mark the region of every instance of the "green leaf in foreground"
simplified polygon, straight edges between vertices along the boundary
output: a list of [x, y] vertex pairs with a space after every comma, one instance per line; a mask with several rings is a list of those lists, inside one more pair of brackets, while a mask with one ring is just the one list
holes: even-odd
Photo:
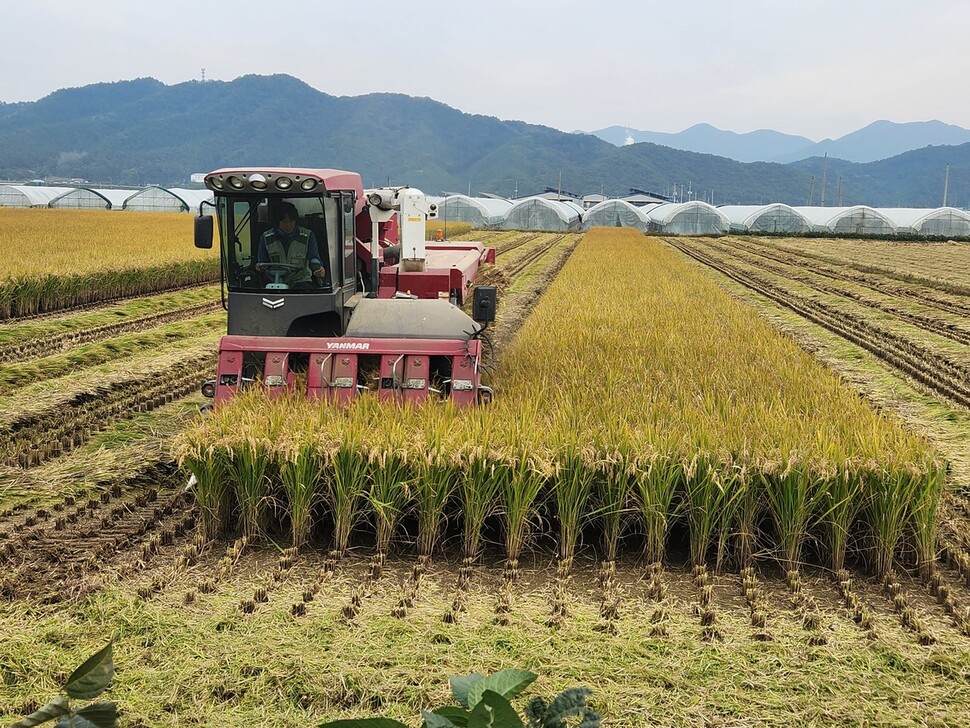
[[[457, 728], [467, 728], [471, 712], [466, 709], [456, 706], [443, 706], [432, 711], [433, 714], [448, 719]], [[429, 728], [432, 724], [430, 722], [427, 724]]]
[[64, 716], [55, 724], [55, 728], [118, 728], [118, 715], [116, 705], [112, 702], [97, 702], [82, 708], [72, 715]]
[[469, 693], [473, 685], [485, 679], [483, 675], [477, 673], [461, 676], [453, 676], [448, 679], [452, 689], [453, 698], [461, 705], [467, 708], [470, 707], [469, 700]]
[[404, 724], [393, 719], [381, 718], [370, 718], [368, 719], [346, 719], [328, 722], [320, 724], [318, 728], [409, 728]]
[[549, 705], [546, 711], [542, 725], [546, 728], [559, 728], [564, 725], [564, 718], [581, 715], [582, 719], [581, 725], [591, 727], [600, 726], [600, 717], [586, 705], [586, 698], [593, 693], [589, 688], [570, 688], [560, 693]]
[[424, 720], [423, 728], [458, 728], [455, 723], [441, 714], [422, 710], [422, 716]]
[[501, 695], [490, 690], [485, 690], [480, 701], [475, 705], [467, 728], [524, 728], [523, 723], [507, 699]]
[[58, 696], [41, 708], [30, 715], [10, 726], [10, 728], [29, 728], [54, 719], [70, 712], [68, 700], [62, 696]]
[[71, 674], [64, 688], [65, 693], [72, 698], [81, 699], [91, 699], [96, 697], [104, 691], [110, 682], [114, 674], [114, 668], [112, 658], [112, 648], [113, 642], [109, 642], [104, 648], [87, 660]]
[[471, 685], [468, 691], [467, 698], [469, 706], [475, 706], [481, 701], [485, 691], [492, 691], [507, 699], [511, 699], [517, 696], [527, 687], [538, 678], [538, 674], [515, 668], [502, 670], [480, 680]]

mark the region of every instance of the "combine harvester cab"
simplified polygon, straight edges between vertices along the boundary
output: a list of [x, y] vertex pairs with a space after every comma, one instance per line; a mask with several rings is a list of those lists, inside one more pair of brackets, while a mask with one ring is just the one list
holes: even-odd
[[[214, 192], [219, 230], [223, 303], [228, 313], [228, 333], [220, 341], [216, 378], [203, 384], [202, 392], [218, 406], [245, 386], [262, 385], [272, 396], [296, 388], [304, 379], [307, 397], [346, 404], [363, 391], [375, 391], [383, 401], [420, 402], [435, 394], [467, 406], [491, 400], [491, 390], [481, 382], [483, 345], [487, 324], [494, 320], [496, 295], [494, 287], [475, 288], [474, 318], [460, 309], [482, 263], [494, 262], [495, 251], [475, 242], [425, 244], [426, 218], [436, 216], [436, 208], [420, 191], [405, 187], [363, 191], [359, 174], [329, 169], [221, 169], [206, 175], [206, 186]], [[213, 218], [200, 210], [195, 229], [195, 246], [208, 249], [213, 243]]]

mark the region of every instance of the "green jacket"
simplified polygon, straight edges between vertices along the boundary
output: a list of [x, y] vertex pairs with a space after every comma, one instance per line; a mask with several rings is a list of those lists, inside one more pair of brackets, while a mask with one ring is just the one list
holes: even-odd
[[292, 272], [285, 275], [282, 280], [289, 285], [310, 282], [313, 274], [308, 265], [308, 255], [310, 232], [307, 228], [298, 227], [294, 236], [290, 238], [288, 247], [277, 233], [275, 228], [265, 233], [264, 240], [265, 248], [270, 262], [301, 266], [302, 270]]

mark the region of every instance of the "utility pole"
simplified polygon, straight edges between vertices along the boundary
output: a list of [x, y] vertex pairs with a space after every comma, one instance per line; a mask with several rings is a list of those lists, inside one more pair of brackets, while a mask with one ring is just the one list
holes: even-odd
[[562, 172], [560, 169], [559, 173], [559, 177], [557, 195], [558, 198], [561, 198], [562, 192]]
[[942, 206], [947, 207], [948, 186], [949, 164], [946, 164], [945, 171], [945, 177], [943, 199]]
[[810, 183], [808, 199], [808, 206], [812, 206], [814, 190], [815, 176], [813, 175], [810, 180]]
[[821, 186], [820, 199], [820, 204], [823, 208], [825, 205], [826, 181], [827, 152], [825, 152], [823, 157], [822, 168]]
[[842, 208], [842, 178], [841, 174], [838, 178], [838, 193], [837, 206]]

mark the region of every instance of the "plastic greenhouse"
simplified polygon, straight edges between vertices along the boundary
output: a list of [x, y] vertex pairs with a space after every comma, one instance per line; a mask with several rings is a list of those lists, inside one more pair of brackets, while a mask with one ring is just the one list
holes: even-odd
[[556, 231], [572, 231], [579, 230], [581, 226], [581, 216], [574, 205], [538, 197], [530, 197], [518, 201], [514, 203], [499, 226], [503, 229]]
[[897, 225], [897, 233], [901, 235], [952, 237], [970, 237], [970, 213], [952, 207], [941, 207], [939, 208], [879, 208], [878, 211], [892, 220]]
[[49, 206], [53, 208], [84, 209], [122, 209], [127, 199], [138, 191], [131, 189], [106, 189], [78, 188], [69, 191], [57, 197], [50, 202]]
[[72, 191], [73, 188], [38, 186], [0, 185], [0, 206], [7, 207], [47, 207], [51, 201], [59, 196]]
[[814, 229], [818, 232], [858, 236], [891, 235], [896, 234], [896, 224], [884, 214], [868, 206], [861, 205], [850, 207], [797, 207], [793, 208], [812, 222]]
[[702, 201], [683, 202], [657, 205], [647, 210], [650, 232], [678, 235], [719, 235], [727, 233], [730, 227], [730, 221], [718, 209]]
[[812, 232], [813, 224], [803, 215], [788, 205], [779, 203], [764, 205], [743, 205], [721, 206], [716, 208], [729, 219], [731, 231], [738, 232], [786, 233], [798, 234]]
[[648, 220], [646, 209], [635, 206], [623, 200], [613, 199], [600, 202], [588, 209], [583, 216], [583, 229], [587, 230], [593, 227], [630, 227], [646, 232], [648, 228]]
[[128, 197], [124, 204], [124, 209], [131, 210], [161, 212], [189, 212], [197, 210], [201, 202], [205, 200], [213, 200], [214, 196], [210, 190], [196, 190], [174, 188], [166, 189], [159, 187], [148, 187]]
[[452, 195], [438, 201], [438, 220], [452, 222], [468, 222], [475, 228], [487, 228], [499, 225], [513, 205], [510, 201], [504, 199], [472, 197], [464, 195]]

